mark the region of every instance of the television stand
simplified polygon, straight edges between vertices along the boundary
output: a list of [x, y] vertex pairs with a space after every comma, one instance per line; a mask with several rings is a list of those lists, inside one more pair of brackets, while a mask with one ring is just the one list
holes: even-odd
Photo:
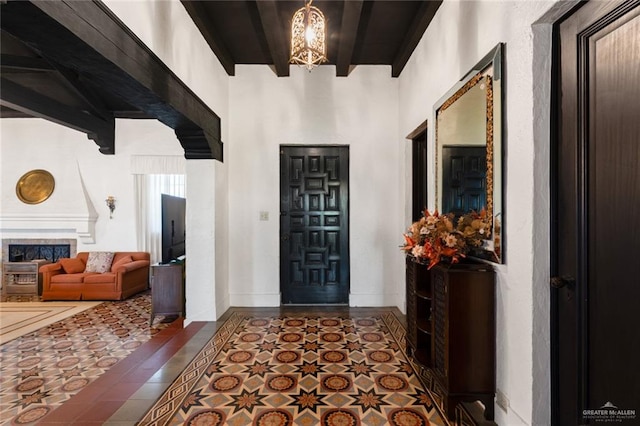
[[176, 263], [156, 264], [151, 266], [151, 281], [152, 303], [150, 325], [152, 325], [156, 315], [169, 316], [185, 316], [184, 265], [181, 261]]

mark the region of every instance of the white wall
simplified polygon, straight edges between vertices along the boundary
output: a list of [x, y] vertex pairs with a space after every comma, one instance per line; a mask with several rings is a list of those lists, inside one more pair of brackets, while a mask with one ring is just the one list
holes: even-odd
[[[235, 306], [277, 306], [280, 302], [279, 271], [279, 145], [284, 144], [331, 144], [348, 145], [350, 150], [350, 240], [351, 306], [385, 306], [397, 304], [399, 283], [403, 281], [403, 259], [398, 247], [404, 226], [402, 200], [397, 190], [402, 179], [397, 167], [403, 141], [398, 135], [398, 81], [390, 77], [390, 67], [357, 67], [348, 78], [335, 78], [335, 67], [324, 65], [310, 72], [292, 65], [290, 78], [278, 78], [269, 68], [262, 66], [236, 66], [236, 76], [230, 79], [230, 136], [233, 142], [229, 147], [229, 220], [231, 304]], [[269, 221], [259, 221], [259, 211], [269, 211]]]
[[[95, 227], [95, 243], [90, 245], [78, 239], [78, 251], [103, 250], [136, 250], [134, 191], [133, 176], [130, 171], [131, 155], [142, 154], [179, 155], [182, 151], [172, 130], [155, 120], [116, 120], [116, 154], [108, 156], [99, 153], [98, 146], [83, 133], [38, 118], [17, 118], [13, 119], [2, 119], [0, 129], [0, 168], [1, 172], [0, 201], [0, 216], [60, 215], [65, 216], [88, 211], [80, 179], [85, 187], [91, 204], [98, 215]], [[16, 182], [25, 172], [39, 168], [49, 171], [55, 179], [55, 189], [50, 198], [41, 204], [27, 205], [18, 200], [15, 193]], [[76, 238], [77, 234], [58, 229], [32, 231], [3, 229], [2, 238]], [[116, 198], [116, 209], [111, 220], [105, 200], [109, 194]]]
[[[186, 275], [187, 321], [202, 320], [215, 320], [229, 308], [228, 245], [228, 188], [227, 145], [224, 149], [225, 162], [202, 160], [187, 160], [187, 258]], [[179, 1], [136, 0], [132, 1], [106, 0], [107, 5], [153, 52], [221, 118], [222, 142], [229, 142], [228, 109], [229, 90], [228, 85], [228, 76]], [[200, 164], [189, 164], [194, 162], [203, 162]]]
[[[496, 266], [497, 278], [497, 388], [506, 397], [508, 406], [506, 410], [496, 405], [496, 422], [505, 425], [534, 424], [534, 417], [537, 422], [549, 423], [549, 387], [538, 386], [534, 396], [533, 375], [537, 375], [537, 382], [548, 385], [548, 371], [542, 371], [537, 364], [548, 365], [549, 352], [534, 361], [532, 354], [534, 344], [548, 344], [549, 330], [539, 330], [534, 338], [533, 313], [534, 271], [547, 268], [547, 264], [534, 264], [534, 250], [544, 251], [545, 240], [539, 239], [534, 247], [534, 218], [548, 215], [548, 208], [534, 204], [534, 192], [548, 193], [548, 187], [534, 188], [534, 159], [533, 104], [535, 87], [541, 80], [550, 79], [549, 75], [533, 75], [533, 40], [531, 26], [554, 2], [464, 1], [446, 1], [442, 5], [402, 74], [400, 78], [400, 133], [408, 133], [422, 121], [429, 119], [429, 152], [434, 152], [433, 105], [474, 65], [499, 42], [506, 43], [505, 67], [506, 99], [505, 109], [506, 195], [505, 264]], [[538, 161], [536, 175], [548, 175], [549, 163]], [[533, 401], [547, 400], [547, 406], [536, 403], [537, 408], [548, 412], [532, 413]], [[434, 188], [434, 169], [429, 172], [430, 188]], [[410, 151], [407, 146], [404, 164], [410, 164]], [[433, 189], [429, 201], [431, 209], [435, 203]], [[410, 210], [405, 207], [405, 220], [410, 220]], [[539, 262], [548, 262], [548, 258], [537, 257]], [[548, 236], [548, 228], [537, 231]]]

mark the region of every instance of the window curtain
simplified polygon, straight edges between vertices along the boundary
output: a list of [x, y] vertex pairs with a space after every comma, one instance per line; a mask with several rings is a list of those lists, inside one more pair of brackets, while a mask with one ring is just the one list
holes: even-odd
[[151, 263], [157, 263], [161, 261], [161, 193], [180, 197], [186, 197], [185, 161], [184, 157], [170, 156], [132, 156], [132, 169], [134, 176], [134, 194], [136, 201], [136, 230], [138, 250], [151, 253]]

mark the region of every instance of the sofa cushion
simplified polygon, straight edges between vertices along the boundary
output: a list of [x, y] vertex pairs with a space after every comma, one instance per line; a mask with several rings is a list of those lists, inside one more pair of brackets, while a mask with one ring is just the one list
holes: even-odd
[[59, 274], [51, 277], [51, 283], [78, 283], [78, 284], [82, 283], [86, 276], [87, 277], [95, 274], [91, 273], [76, 273], [74, 274]]
[[132, 257], [128, 255], [120, 257], [116, 256], [111, 267], [111, 272], [115, 272], [117, 267], [133, 261]]
[[114, 252], [90, 252], [88, 258], [85, 270], [85, 272], [89, 272], [104, 273], [109, 271], [111, 267], [114, 255]]
[[109, 283], [113, 284], [116, 280], [115, 275], [116, 274], [108, 272], [108, 273], [93, 274], [85, 276], [84, 281], [85, 284], [92, 284]]
[[61, 263], [62, 268], [66, 274], [70, 274], [81, 273], [85, 271], [85, 265], [83, 261], [78, 258], [63, 258], [59, 260], [60, 265]]

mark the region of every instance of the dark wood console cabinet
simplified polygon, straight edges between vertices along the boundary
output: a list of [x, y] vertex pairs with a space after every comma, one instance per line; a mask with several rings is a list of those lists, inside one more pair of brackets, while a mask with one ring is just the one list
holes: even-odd
[[407, 302], [406, 306], [407, 316], [407, 352], [425, 367], [431, 367], [432, 341], [432, 327], [431, 323], [432, 295], [430, 279], [430, 272], [424, 264], [417, 263], [410, 257], [406, 257], [406, 288]]
[[159, 264], [151, 266], [151, 280], [152, 306], [150, 322], [152, 324], [156, 315], [171, 316], [185, 316], [185, 310], [184, 271], [184, 265], [179, 262], [174, 264]]
[[436, 266], [432, 269], [431, 278], [434, 302], [433, 315], [433, 344], [432, 349], [434, 386], [439, 386], [442, 394], [445, 412], [449, 418], [453, 418], [456, 406], [459, 402], [480, 400], [485, 407], [485, 418], [493, 421], [494, 415], [496, 334], [495, 329], [495, 283], [494, 272], [490, 266], [482, 264], [459, 264], [448, 267]]
[[425, 265], [418, 264], [407, 258], [406, 272], [407, 298], [407, 351], [417, 361], [431, 372], [433, 391], [441, 397], [444, 410], [449, 419], [454, 419], [456, 406], [461, 402], [481, 401], [485, 408], [484, 417], [493, 421], [494, 413], [496, 346], [495, 315], [495, 273], [489, 264], [474, 264], [438, 265], [427, 271]]

